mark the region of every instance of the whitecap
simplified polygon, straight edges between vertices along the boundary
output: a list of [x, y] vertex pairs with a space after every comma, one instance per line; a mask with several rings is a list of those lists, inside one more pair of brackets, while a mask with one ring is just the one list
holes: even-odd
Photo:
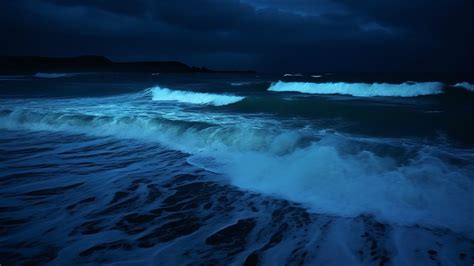
[[151, 88], [152, 96], [153, 101], [176, 101], [184, 103], [197, 104], [201, 104], [218, 106], [222, 106], [235, 103], [244, 99], [246, 97], [238, 96], [221, 94], [217, 94], [196, 92], [176, 90], [171, 90], [167, 88], [162, 88], [158, 86]]
[[336, 94], [349, 95], [361, 97], [372, 97], [376, 96], [397, 97], [413, 97], [417, 96], [439, 94], [443, 93], [443, 83], [437, 82], [404, 83], [400, 84], [376, 83], [369, 84], [367, 83], [346, 83], [342, 82], [330, 83], [289, 82], [286, 82], [278, 81], [279, 82], [272, 83], [268, 90], [270, 91], [283, 92], [298, 92], [312, 94]]
[[57, 78], [70, 77], [76, 75], [73, 73], [45, 73], [39, 72], [34, 75], [34, 77], [39, 78]]
[[454, 87], [458, 87], [466, 89], [470, 91], [474, 92], [474, 84], [473, 84], [466, 82], [462, 82], [455, 84]]

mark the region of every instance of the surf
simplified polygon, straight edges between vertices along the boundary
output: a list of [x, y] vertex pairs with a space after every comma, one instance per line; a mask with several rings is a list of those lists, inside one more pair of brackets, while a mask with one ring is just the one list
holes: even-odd
[[77, 75], [73, 73], [45, 73], [39, 72], [35, 74], [34, 73], [33, 77], [38, 78], [44, 78], [53, 79], [58, 78], [71, 77]]
[[473, 181], [471, 176], [473, 156], [470, 150], [460, 151], [443, 150], [439, 147], [419, 144], [415, 141], [383, 139], [359, 139], [352, 136], [313, 128], [295, 128], [287, 129], [275, 121], [251, 118], [229, 124], [219, 123], [217, 118], [209, 120], [217, 123], [198, 123], [184, 119], [174, 120], [143, 114], [96, 115], [80, 113], [30, 111], [18, 109], [0, 112], [0, 127], [10, 129], [60, 131], [97, 136], [113, 136], [124, 139], [135, 139], [160, 143], [166, 147], [189, 154], [188, 163], [222, 174], [236, 187], [301, 203], [314, 212], [344, 217], [355, 217], [366, 214], [374, 215], [378, 220], [404, 225], [419, 224], [430, 227], [443, 228], [474, 235], [474, 228], [471, 222], [474, 217], [474, 206], [465, 203], [474, 201]]
[[154, 86], [156, 87], [151, 88], [152, 98], [155, 101], [174, 101], [183, 103], [196, 104], [206, 105], [221, 106], [232, 104], [241, 101], [246, 97], [232, 95], [220, 94], [205, 93], [201, 92], [196, 92], [177, 90], [172, 90], [167, 88], [163, 88], [159, 86]]
[[440, 94], [443, 93], [443, 88], [444, 84], [440, 82], [421, 82], [417, 83], [407, 82], [399, 84], [379, 83], [347, 83], [343, 82], [325, 83], [297, 82], [287, 82], [279, 81], [271, 84], [267, 91], [278, 92], [297, 92], [309, 94], [332, 94], [349, 95], [359, 97], [414, 97], [419, 96]]
[[469, 91], [474, 92], [474, 84], [472, 84], [468, 82], [462, 82], [455, 84], [454, 87], [457, 87], [465, 89]]

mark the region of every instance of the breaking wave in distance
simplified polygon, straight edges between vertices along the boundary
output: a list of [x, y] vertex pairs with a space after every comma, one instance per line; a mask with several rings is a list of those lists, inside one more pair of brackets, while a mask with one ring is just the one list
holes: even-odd
[[466, 82], [462, 82], [455, 84], [454, 87], [458, 87], [466, 89], [470, 91], [474, 92], [474, 84], [473, 84]]
[[394, 97], [411, 97], [427, 95], [439, 94], [443, 93], [443, 88], [444, 84], [440, 82], [430, 82], [410, 83], [408, 82], [400, 84], [376, 83], [369, 84], [367, 83], [347, 83], [343, 82], [327, 83], [292, 82], [285, 82], [279, 81], [275, 83], [272, 83], [268, 90], [270, 91], [283, 92], [298, 92], [312, 94], [335, 94], [350, 95], [360, 97], [373, 97], [377, 96]]
[[76, 75], [72, 73], [43, 73], [39, 72], [34, 75], [34, 77], [39, 78], [55, 78], [70, 77]]
[[241, 96], [227, 95], [216, 94], [208, 93], [194, 92], [175, 90], [171, 90], [167, 88], [163, 88], [156, 86], [151, 88], [152, 98], [155, 101], [176, 101], [184, 103], [199, 104], [211, 105], [218, 106], [222, 106], [238, 102], [246, 98]]

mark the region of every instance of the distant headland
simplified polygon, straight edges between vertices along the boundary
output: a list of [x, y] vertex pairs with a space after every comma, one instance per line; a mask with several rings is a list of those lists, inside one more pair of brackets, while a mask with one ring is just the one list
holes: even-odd
[[146, 61], [124, 62], [114, 62], [103, 56], [87, 56], [65, 57], [20, 56], [0, 56], [0, 72], [5, 73], [32, 72], [144, 72], [177, 73], [246, 73], [251, 74], [257, 72], [250, 70], [246, 71], [222, 70], [212, 70], [202, 67], [189, 66], [183, 63], [175, 61]]

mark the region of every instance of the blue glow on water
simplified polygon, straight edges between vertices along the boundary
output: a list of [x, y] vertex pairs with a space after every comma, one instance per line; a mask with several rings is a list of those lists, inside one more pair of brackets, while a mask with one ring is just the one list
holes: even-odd
[[[450, 261], [472, 245], [474, 212], [474, 149], [450, 122], [473, 118], [458, 116], [469, 111], [472, 106], [445, 106], [450, 94], [441, 83], [408, 85], [413, 91], [388, 86], [339, 84], [337, 88], [347, 88], [367, 97], [399, 93], [388, 98], [360, 99], [334, 95], [314, 96], [321, 87], [333, 92], [333, 87], [322, 84], [307, 87], [289, 84], [308, 95], [272, 92], [276, 86], [288, 86], [287, 82], [261, 90], [261, 83], [245, 81], [242, 87], [227, 82], [227, 90], [215, 91], [223, 83], [204, 80], [209, 89], [203, 90], [196, 81], [174, 85], [164, 78], [163, 85], [143, 83], [136, 86], [147, 88], [110, 95], [97, 96], [4, 98], [0, 102], [1, 196], [0, 217], [7, 227], [0, 237], [7, 251], [21, 250], [8, 261], [27, 261], [33, 257], [43, 257], [45, 262], [72, 263], [122, 262], [127, 263], [183, 263], [197, 261], [189, 252], [199, 252], [215, 259], [227, 257], [227, 263], [245, 261], [254, 250], [260, 250], [259, 258], [267, 263], [288, 261], [294, 248], [298, 254], [310, 251], [312, 263], [320, 263], [342, 243], [350, 250], [367, 249], [361, 236], [371, 239], [390, 252], [392, 262], [417, 261], [409, 252], [419, 249], [431, 249], [432, 243], [443, 243], [444, 261]], [[376, 118], [380, 110], [397, 119], [386, 123], [399, 123], [400, 132], [383, 132], [383, 125]], [[427, 130], [405, 128], [413, 117], [424, 119]], [[355, 255], [348, 253], [333, 261], [349, 263]], [[69, 77], [85, 88], [90, 80], [83, 77]], [[320, 243], [327, 252], [315, 253], [311, 243]], [[428, 94], [427, 98], [398, 99], [400, 92], [404, 97]], [[17, 246], [37, 240], [35, 247], [25, 249]], [[272, 235], [284, 235], [269, 249]], [[366, 130], [350, 131], [360, 125], [367, 125]], [[229, 258], [225, 247], [236, 255]], [[368, 251], [361, 259], [370, 261]], [[333, 117], [322, 114], [319, 110], [328, 111]], [[328, 238], [317, 238], [326, 233]], [[280, 107], [297, 107], [290, 110]]]

